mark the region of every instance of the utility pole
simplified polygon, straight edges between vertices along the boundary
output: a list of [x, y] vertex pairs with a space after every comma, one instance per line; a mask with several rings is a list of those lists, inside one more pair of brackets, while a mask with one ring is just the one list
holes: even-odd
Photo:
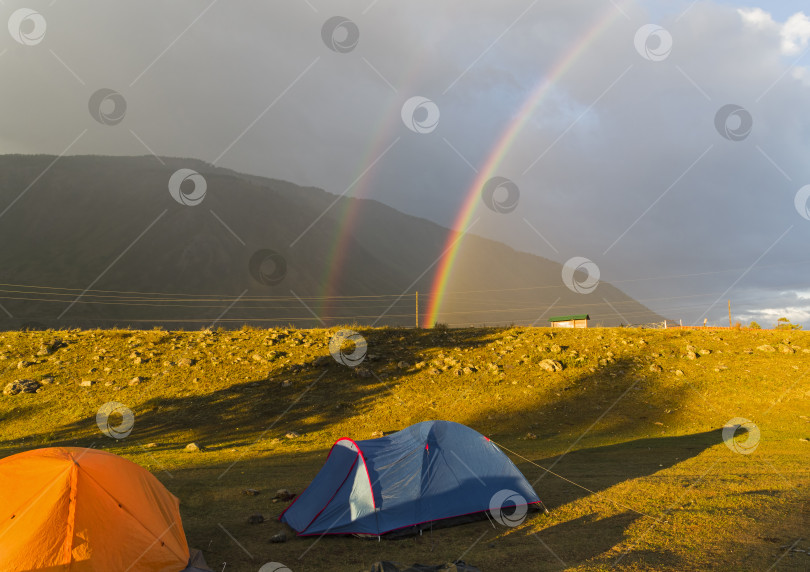
[[732, 328], [731, 309], [731, 301], [729, 298], [728, 302], [728, 306], [729, 322], [729, 328]]
[[418, 295], [418, 291], [416, 291], [415, 294], [415, 319], [416, 327], [418, 330], [419, 326], [419, 314]]

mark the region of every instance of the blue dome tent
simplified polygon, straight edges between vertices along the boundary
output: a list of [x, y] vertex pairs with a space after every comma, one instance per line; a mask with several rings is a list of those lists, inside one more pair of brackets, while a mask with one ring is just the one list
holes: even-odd
[[497, 509], [539, 508], [540, 499], [522, 474], [506, 455], [490, 440], [471, 428], [450, 421], [426, 421], [381, 438], [357, 441], [342, 437], [333, 446], [323, 467], [311, 483], [279, 517], [301, 536], [328, 534], [354, 534], [380, 536], [395, 531], [411, 529], [415, 532], [440, 521], [489, 511], [494, 501]]

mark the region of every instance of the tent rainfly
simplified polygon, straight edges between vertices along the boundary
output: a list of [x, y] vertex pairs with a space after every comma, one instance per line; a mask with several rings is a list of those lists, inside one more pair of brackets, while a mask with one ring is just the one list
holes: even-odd
[[469, 427], [449, 421], [425, 421], [384, 437], [358, 441], [343, 437], [335, 442], [323, 467], [311, 483], [279, 517], [301, 536], [327, 534], [385, 535], [417, 532], [441, 521], [444, 525], [493, 509], [493, 501], [506, 512], [539, 508], [540, 499], [522, 474], [506, 455], [490, 440]]
[[159, 572], [201, 572], [209, 569], [198, 551], [189, 551], [179, 512], [179, 501], [147, 470], [125, 459], [103, 451], [74, 447], [60, 447], [32, 450], [0, 459], [0, 570], [69, 570], [73, 572], [100, 571]]

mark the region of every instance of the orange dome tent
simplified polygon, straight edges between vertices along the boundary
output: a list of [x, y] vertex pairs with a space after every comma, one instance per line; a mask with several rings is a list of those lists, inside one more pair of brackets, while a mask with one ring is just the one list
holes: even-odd
[[180, 517], [178, 500], [149, 472], [128, 460], [103, 451], [73, 447], [59, 447], [27, 451], [0, 460], [0, 571], [38, 570], [82, 572], [86, 571], [175, 572], [190, 570], [190, 555]]

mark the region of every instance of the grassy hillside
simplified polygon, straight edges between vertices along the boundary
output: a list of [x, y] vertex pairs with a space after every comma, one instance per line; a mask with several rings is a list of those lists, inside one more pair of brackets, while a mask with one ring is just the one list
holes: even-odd
[[[366, 570], [379, 559], [439, 564], [459, 557], [483, 570], [700, 570], [807, 570], [809, 566], [810, 520], [810, 333], [771, 331], [706, 331], [615, 329], [551, 330], [542, 328], [418, 330], [358, 328], [369, 344], [361, 375], [330, 357], [328, 343], [337, 329], [170, 332], [158, 330], [11, 332], [0, 333], [0, 388], [20, 378], [43, 382], [40, 392], [0, 396], [0, 457], [36, 447], [75, 445], [104, 448], [149, 468], [179, 499], [189, 543], [201, 549], [213, 570], [254, 571], [269, 560], [284, 563], [294, 571]], [[495, 527], [487, 521], [440, 530], [407, 540], [380, 542], [355, 538], [298, 539], [289, 533], [286, 544], [269, 543], [270, 537], [286, 528], [272, 520], [288, 503], [272, 501], [277, 488], [300, 493], [319, 470], [332, 443], [341, 436], [365, 439], [431, 418], [464, 422], [505, 447], [551, 511], [549, 515], [530, 515], [519, 527]], [[95, 422], [99, 406], [114, 400], [133, 410], [136, 422], [130, 436], [119, 441], [102, 434]], [[754, 432], [724, 444], [720, 428], [737, 416], [751, 420], [760, 431], [758, 446], [750, 455], [731, 450], [753, 444]], [[548, 359], [563, 365], [562, 371], [548, 372], [539, 363]], [[269, 523], [248, 524], [251, 514], [262, 514]], [[192, 440], [206, 448], [200, 452], [183, 451]], [[256, 496], [242, 494], [246, 488], [262, 491]]]

